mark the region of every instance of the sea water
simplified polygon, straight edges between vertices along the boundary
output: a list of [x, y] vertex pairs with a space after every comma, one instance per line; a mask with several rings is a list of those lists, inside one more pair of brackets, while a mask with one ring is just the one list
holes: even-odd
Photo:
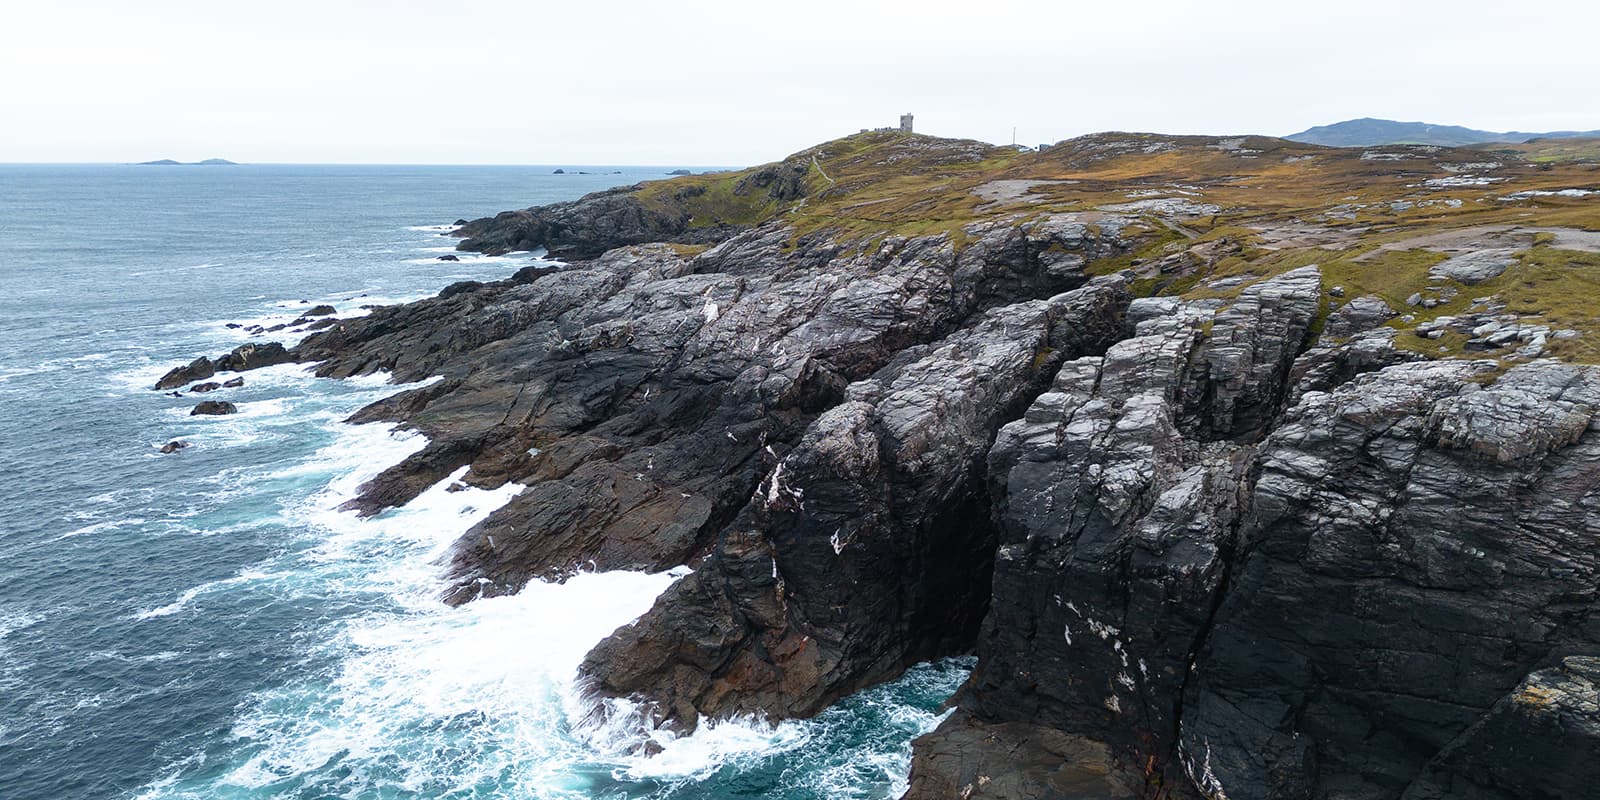
[[[347, 426], [350, 412], [400, 389], [380, 376], [340, 381], [313, 378], [298, 364], [247, 372], [244, 387], [213, 396], [239, 404], [236, 416], [190, 417], [196, 397], [171, 398], [150, 388], [169, 367], [255, 340], [242, 326], [287, 322], [313, 304], [331, 303], [343, 317], [429, 294], [456, 280], [495, 280], [538, 260], [531, 254], [439, 261], [456, 240], [440, 236], [454, 219], [566, 199], [609, 186], [662, 177], [663, 168], [586, 168], [590, 175], [554, 175], [549, 167], [184, 167], [0, 165], [0, 800], [80, 798], [871, 798], [896, 796], [904, 787], [912, 738], [930, 729], [970, 665], [958, 660], [918, 666], [898, 681], [861, 692], [809, 721], [732, 720], [681, 738], [637, 726], [625, 702], [598, 708], [574, 686], [574, 669], [590, 646], [646, 609], [681, 574], [594, 573], [453, 609], [440, 604], [440, 558], [457, 535], [510, 499], [521, 487], [445, 493], [442, 482], [405, 507], [365, 521], [335, 509], [368, 478], [424, 445], [422, 437], [383, 425]], [[176, 438], [192, 446], [166, 456], [156, 447]]]

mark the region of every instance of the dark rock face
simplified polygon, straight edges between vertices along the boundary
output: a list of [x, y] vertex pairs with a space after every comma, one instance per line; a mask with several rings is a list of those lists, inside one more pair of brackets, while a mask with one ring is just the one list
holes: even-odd
[[210, 359], [202, 357], [196, 359], [188, 365], [174, 368], [159, 379], [153, 388], [157, 390], [168, 390], [211, 377], [215, 374], [216, 370]]
[[[1476, 382], [1492, 365], [1454, 362], [1405, 365], [1366, 375], [1329, 394], [1307, 395], [1262, 447], [1250, 521], [1242, 536], [1243, 555], [1185, 702], [1184, 746], [1197, 767], [1208, 760], [1209, 772], [1232, 798], [1332, 793], [1350, 797], [1396, 797], [1423, 772], [1471, 775], [1447, 750], [1487, 746], [1471, 742], [1473, 726], [1510, 724], [1492, 708], [1532, 671], [1568, 656], [1600, 652], [1600, 633], [1592, 603], [1600, 567], [1593, 516], [1600, 473], [1600, 449], [1593, 414], [1600, 405], [1600, 377], [1593, 370], [1545, 362], [1516, 368], [1485, 389]], [[1600, 754], [1591, 735], [1546, 737], [1551, 746]], [[1529, 775], [1522, 764], [1485, 767], [1504, 776]], [[1536, 782], [1515, 790], [1532, 797]]]
[[242, 376], [227, 380], [221, 384], [221, 388], [236, 388], [241, 387], [245, 384], [245, 380]]
[[196, 405], [190, 412], [190, 416], [205, 415], [225, 415], [237, 413], [238, 409], [232, 402], [207, 400]]
[[1511, 800], [1515, 798], [1575, 798], [1593, 796], [1600, 778], [1600, 666], [1600, 657], [1571, 655], [1553, 666], [1534, 672], [1492, 707], [1488, 714], [1454, 740], [1425, 767], [1422, 776], [1405, 788], [1404, 800], [1442, 800], [1455, 797], [1470, 800]]
[[291, 362], [295, 359], [282, 344], [275, 342], [261, 344], [246, 344], [217, 359], [213, 364], [216, 371], [244, 371]]
[[737, 228], [690, 228], [690, 215], [678, 209], [661, 210], [646, 205], [633, 194], [637, 186], [619, 188], [591, 194], [576, 201], [501, 213], [493, 217], [478, 219], [461, 226], [453, 235], [464, 237], [459, 249], [494, 255], [545, 248], [552, 257], [567, 259], [594, 258], [615, 247], [652, 242], [702, 243], [720, 241], [735, 233]]
[[189, 391], [195, 393], [208, 393], [222, 388], [222, 384], [218, 382], [205, 382], [190, 387]]
[[1106, 744], [1051, 727], [1021, 722], [980, 724], [964, 711], [958, 711], [938, 729], [936, 736], [918, 741], [919, 757], [906, 798], [964, 798], [968, 800], [1020, 800], [1026, 798], [1049, 798], [1053, 800], [1134, 800], [1161, 795], [1148, 793], [1143, 781], [1131, 780], [1119, 770]]
[[[169, 370], [153, 387], [157, 390], [166, 390], [212, 377], [219, 371], [242, 371], [291, 362], [297, 360], [281, 343], [273, 342], [264, 344], [246, 344], [217, 359], [198, 358], [189, 364]], [[234, 379], [240, 381], [237, 385], [231, 380], [223, 384], [212, 382], [195, 385], [190, 391], [205, 392], [218, 388], [242, 385], [242, 379]]]
[[171, 454], [190, 446], [190, 443], [179, 440], [174, 440], [166, 443], [159, 448], [159, 452], [163, 454]]
[[[595, 647], [581, 669], [597, 693], [637, 696], [659, 721], [687, 729], [705, 715], [806, 716], [921, 659], [975, 650], [979, 663], [945, 724], [917, 742], [908, 798], [1555, 798], [1591, 796], [1600, 759], [1600, 614], [1600, 369], [1534, 361], [1501, 374], [1495, 362], [1434, 362], [1395, 348], [1394, 311], [1376, 297], [1354, 297], [1316, 324], [1328, 296], [1314, 267], [1248, 283], [1228, 300], [1131, 299], [1123, 275], [1090, 279], [1085, 267], [1128, 250], [1129, 219], [1061, 214], [970, 226], [961, 236], [885, 237], [870, 248], [773, 224], [712, 232], [616, 191], [463, 225], [469, 250], [548, 249], [580, 260], [563, 269], [530, 267], [503, 281], [456, 283], [432, 298], [332, 324], [293, 349], [257, 344], [173, 370], [161, 388], [293, 360], [334, 378], [389, 370], [397, 381], [435, 380], [363, 408], [351, 422], [399, 421], [428, 435], [426, 448], [371, 480], [351, 506], [364, 514], [401, 504], [465, 466], [460, 485], [527, 488], [455, 543], [446, 601], [459, 604], [583, 570], [695, 568], [639, 620]], [[804, 184], [782, 163], [736, 188], [784, 199]], [[698, 237], [721, 243], [692, 257], [662, 242]]]
[[461, 260], [458, 256], [451, 254], [446, 254], [437, 257], [437, 260], [449, 262], [458, 262]]
[[[1001, 538], [995, 561], [994, 601], [979, 648], [980, 662], [962, 700], [978, 720], [1035, 724], [1090, 738], [1118, 758], [1126, 784], [1182, 783], [1178, 719], [1195, 652], [1204, 640], [1228, 569], [1241, 502], [1239, 485], [1253, 453], [1251, 448], [1316, 314], [1320, 293], [1319, 274], [1311, 267], [1248, 287], [1233, 307], [1215, 315], [1187, 308], [1138, 322], [1134, 337], [1116, 343], [1103, 356], [1069, 361], [1022, 419], [1002, 429], [988, 457]], [[924, 749], [936, 753], [944, 748], [936, 733]]]
[[843, 402], [818, 417], [764, 480], [701, 569], [669, 590], [652, 612], [595, 649], [583, 668], [609, 694], [641, 693], [661, 703], [660, 715], [692, 725], [699, 715], [758, 711], [781, 717], [812, 714], [857, 688], [891, 677], [909, 664], [968, 646], [983, 615], [989, 590], [987, 562], [994, 546], [982, 481], [982, 460], [996, 429], [1041, 389], [1050, 371], [1064, 358], [1101, 350], [1119, 335], [1128, 295], [1120, 282], [1110, 280], [1052, 298], [1000, 307], [937, 343], [906, 350], [870, 378], [848, 385]]
[[[1310, 295], [1293, 272], [1259, 286], [1253, 322], [1237, 319], [1218, 350], [1219, 313], [1208, 341], [1196, 325], [1208, 316], [1176, 307], [1167, 318], [1149, 317], [1102, 358], [1068, 362], [1022, 420], [1003, 429], [989, 457], [1001, 538], [995, 562], [994, 603], [978, 646], [980, 665], [959, 696], [959, 714], [918, 743], [910, 797], [1054, 797], [1057, 793], [984, 789], [976, 776], [1049, 787], [1062, 734], [1103, 747], [1108, 755], [1084, 758], [1116, 785], [1099, 796], [1482, 798], [1585, 796], [1587, 765], [1600, 755], [1589, 656], [1600, 652], [1600, 629], [1592, 612], [1600, 535], [1591, 521], [1600, 474], [1596, 370], [1545, 362], [1518, 367], [1495, 382], [1492, 362], [1408, 362], [1385, 347], [1393, 332], [1310, 350], [1288, 367], [1272, 348], [1248, 347], [1249, 362], [1236, 356], [1242, 329], [1301, 331]], [[1287, 409], [1257, 412], [1222, 391], [1251, 375], [1257, 398], [1282, 393]], [[1007, 763], [973, 741], [1012, 741]], [[1016, 739], [1017, 724], [1047, 729]], [[1509, 746], [1531, 755], [1507, 760]]]
[[664, 569], [701, 557], [816, 416], [842, 400], [846, 386], [877, 371], [903, 350], [948, 336], [979, 311], [1030, 297], [1050, 297], [1085, 282], [1083, 274], [1061, 266], [1060, 251], [1075, 249], [1083, 259], [1115, 253], [1121, 245], [1118, 219], [1106, 219], [1095, 229], [1065, 222], [981, 230], [960, 257], [944, 236], [886, 241], [870, 255], [819, 237], [789, 251], [790, 231], [780, 227], [753, 230], [689, 260], [664, 244], [620, 249], [566, 269], [528, 269], [504, 282], [452, 286], [432, 300], [384, 309], [311, 336], [295, 352], [297, 359], [322, 361], [318, 374], [337, 377], [390, 369], [400, 381], [442, 375], [439, 382], [374, 405], [355, 419], [411, 421], [433, 439], [427, 449], [376, 478], [354, 505], [368, 514], [402, 502], [466, 464], [468, 484], [495, 487], [510, 479], [532, 485], [458, 542], [451, 573], [459, 580], [451, 602], [516, 591], [531, 578], [560, 578], [578, 569]]
[[324, 316], [328, 316], [337, 313], [335, 307], [328, 305], [317, 305], [301, 314], [302, 319]]

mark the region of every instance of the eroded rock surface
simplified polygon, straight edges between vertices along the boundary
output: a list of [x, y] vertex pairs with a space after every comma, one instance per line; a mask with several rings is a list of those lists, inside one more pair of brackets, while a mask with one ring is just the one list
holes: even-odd
[[[975, 650], [979, 663], [945, 724], [917, 742], [908, 798], [1499, 798], [1584, 796], [1597, 779], [1600, 546], [1600, 371], [1553, 362], [1430, 361], [1400, 346], [1456, 331], [1535, 360], [1544, 333], [1484, 309], [1399, 331], [1386, 325], [1402, 304], [1366, 294], [1336, 305], [1316, 268], [1237, 275], [1202, 285], [1211, 299], [1131, 298], [1128, 274], [1090, 278], [1115, 256], [1141, 267], [1141, 283], [1185, 276], [1243, 250], [1163, 219], [1189, 243], [1141, 266], [1132, 256], [1150, 221], [1102, 211], [984, 219], [947, 234], [838, 236], [824, 228], [803, 233], [779, 216], [752, 227], [688, 219], [685, 203], [652, 204], [624, 189], [461, 225], [466, 247], [492, 253], [543, 247], [575, 261], [565, 268], [530, 267], [503, 281], [456, 283], [429, 299], [330, 324], [292, 350], [261, 344], [173, 369], [157, 386], [186, 386], [224, 372], [301, 360], [331, 378], [390, 371], [397, 381], [431, 381], [362, 409], [352, 421], [394, 421], [426, 433], [429, 445], [367, 484], [351, 507], [369, 515], [403, 503], [465, 466], [465, 484], [526, 487], [452, 548], [447, 602], [462, 603], [585, 570], [693, 568], [646, 615], [590, 652], [582, 671], [596, 692], [633, 696], [661, 722], [687, 729], [707, 715], [806, 716], [921, 659]], [[728, 190], [791, 208], [846, 190], [809, 155], [749, 172]], [[935, 172], [979, 163], [992, 149], [909, 136], [900, 146], [939, 154]], [[1504, 270], [1503, 257], [1457, 257], [1448, 269]], [[858, 157], [884, 169], [908, 153], [888, 148]]]
[[1052, 298], [999, 307], [935, 344], [907, 349], [870, 378], [848, 385], [843, 402], [818, 417], [763, 482], [702, 568], [669, 590], [650, 613], [597, 648], [583, 667], [604, 692], [643, 695], [659, 703], [661, 716], [691, 724], [701, 715], [761, 712], [777, 718], [812, 714], [850, 691], [893, 676], [914, 662], [968, 648], [987, 607], [989, 560], [994, 548], [983, 481], [985, 456], [996, 429], [1032, 399], [1062, 359], [1100, 351], [1120, 336], [1128, 296], [1121, 280], [1109, 280]]

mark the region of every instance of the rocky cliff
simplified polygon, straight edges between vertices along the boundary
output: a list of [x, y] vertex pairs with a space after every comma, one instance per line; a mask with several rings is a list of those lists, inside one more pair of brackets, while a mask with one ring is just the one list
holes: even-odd
[[[455, 544], [446, 601], [459, 604], [583, 570], [693, 568], [641, 618], [592, 650], [581, 670], [595, 692], [639, 698], [656, 724], [690, 728], [709, 715], [805, 716], [929, 657], [976, 652], [977, 666], [941, 727], [917, 742], [909, 798], [1497, 798], [1593, 796], [1600, 751], [1600, 492], [1600, 370], [1585, 365], [1592, 316], [1563, 299], [1584, 282], [1598, 209], [1553, 189], [1593, 175], [1474, 161], [1482, 155], [1427, 147], [1355, 154], [1272, 140], [1101, 135], [1033, 154], [929, 137], [873, 134], [832, 142], [756, 170], [652, 183], [466, 224], [463, 247], [491, 252], [542, 247], [575, 260], [332, 324], [287, 352], [265, 346], [177, 368], [162, 384], [294, 358], [333, 378], [388, 370], [399, 380], [437, 379], [362, 410], [355, 421], [396, 420], [429, 435], [428, 447], [374, 479], [352, 505], [366, 514], [404, 503], [465, 465], [468, 484], [528, 487]], [[1504, 272], [1466, 285], [1431, 267], [1490, 246], [1503, 254]], [[1506, 200], [1503, 180], [1540, 193]], [[1495, 182], [1461, 182], [1462, 173], [1497, 171]]]

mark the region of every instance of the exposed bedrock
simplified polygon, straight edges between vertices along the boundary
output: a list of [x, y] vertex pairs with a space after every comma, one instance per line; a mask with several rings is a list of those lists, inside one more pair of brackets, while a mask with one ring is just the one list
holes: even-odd
[[980, 786], [962, 757], [976, 725], [1023, 723], [1053, 730], [1106, 754], [1109, 786], [1178, 788], [1187, 782], [1178, 749], [1180, 712], [1193, 658], [1204, 640], [1228, 573], [1253, 448], [1315, 319], [1320, 297], [1320, 275], [1309, 267], [1248, 287], [1230, 309], [1141, 301], [1132, 313], [1136, 335], [1112, 346], [1103, 356], [1068, 361], [1022, 419], [1003, 427], [988, 458], [1000, 542], [995, 564], [993, 605], [978, 647], [980, 663], [960, 699], [968, 714], [922, 742], [912, 797], [940, 797], [943, 786], [958, 785], [975, 797], [1008, 797], [996, 773], [1037, 784], [1047, 779], [1013, 774], [1040, 759], [1020, 758], [1014, 768], [999, 763]]
[[451, 602], [517, 591], [531, 578], [561, 578], [580, 569], [665, 569], [700, 558], [817, 416], [842, 401], [847, 385], [871, 375], [902, 353], [979, 322], [986, 309], [1055, 295], [1084, 283], [1083, 262], [1121, 251], [1121, 221], [1110, 218], [1093, 227], [1063, 217], [975, 228], [959, 255], [946, 236], [886, 239], [870, 251], [817, 235], [793, 242], [793, 231], [777, 225], [752, 230], [691, 258], [661, 244], [621, 248], [563, 269], [528, 269], [502, 282], [449, 286], [438, 298], [376, 311], [310, 337], [294, 353], [302, 360], [319, 360], [318, 374], [339, 377], [388, 370], [403, 382], [438, 376], [435, 382], [379, 402], [357, 414], [355, 421], [397, 421], [430, 436], [427, 448], [375, 478], [351, 505], [366, 514], [401, 504], [464, 465], [469, 485], [529, 484], [526, 490], [463, 537], [453, 552]]
[[808, 716], [851, 691], [896, 675], [911, 663], [968, 649], [987, 606], [993, 535], [984, 483], [984, 458], [995, 431], [1037, 395], [1061, 360], [1100, 351], [1121, 335], [1124, 309], [1130, 299], [1121, 279], [1104, 279], [1071, 293], [992, 309], [972, 324], [931, 345], [908, 348], [870, 378], [850, 384], [841, 403], [818, 417], [763, 481], [698, 571], [672, 587], [651, 612], [594, 649], [582, 669], [602, 692], [647, 697], [662, 718], [693, 726], [699, 716], [759, 712], [773, 717]]
[[[1519, 751], [1569, 752], [1591, 764], [1598, 757], [1594, 715], [1569, 717], [1575, 724], [1527, 724], [1493, 707], [1532, 672], [1560, 665], [1565, 657], [1600, 653], [1600, 620], [1593, 611], [1600, 566], [1600, 443], [1593, 414], [1600, 405], [1600, 376], [1592, 369], [1547, 362], [1516, 367], [1494, 382], [1492, 361], [1400, 365], [1360, 377], [1332, 392], [1307, 394], [1261, 448], [1254, 496], [1233, 579], [1185, 699], [1182, 745], [1204, 788], [1235, 798], [1317, 796], [1368, 798], [1429, 797], [1423, 785], [1453, 780], [1457, 797], [1577, 797], [1594, 789], [1580, 779], [1538, 774], [1536, 763], [1497, 763]], [[1493, 754], [1496, 763], [1463, 763], [1463, 753]]]
[[[909, 797], [1509, 798], [1582, 796], [1593, 789], [1582, 766], [1599, 757], [1591, 659], [1600, 644], [1600, 623], [1592, 614], [1600, 554], [1595, 513], [1600, 451], [1593, 418], [1600, 378], [1592, 369], [1542, 362], [1516, 368], [1496, 380], [1493, 362], [1402, 362], [1377, 332], [1307, 352], [1286, 370], [1271, 347], [1217, 361], [1216, 340], [1237, 341], [1239, 330], [1203, 335], [1204, 308], [1191, 303], [1154, 318], [1142, 300], [1130, 312], [1138, 333], [1098, 358], [1069, 361], [1023, 419], [1003, 429], [989, 457], [1001, 543], [996, 557], [993, 607], [978, 643], [979, 666], [958, 697], [958, 714], [918, 743]], [[1303, 330], [1305, 293], [1262, 282], [1256, 330]], [[1293, 406], [1239, 415], [1240, 401], [1218, 406], [1219, 390], [1243, 384], [1226, 373], [1250, 375]], [[1070, 771], [1047, 755], [1068, 750], [1088, 754]], [[1219, 408], [1235, 409], [1231, 424], [1219, 424]]]
[[[399, 381], [430, 381], [362, 409], [352, 421], [397, 423], [428, 435], [428, 446], [367, 483], [351, 506], [371, 514], [402, 504], [463, 467], [469, 485], [527, 487], [459, 540], [450, 555], [448, 602], [461, 603], [583, 570], [693, 568], [641, 620], [598, 645], [581, 668], [595, 691], [640, 698], [659, 720], [689, 728], [706, 715], [806, 716], [921, 659], [975, 650], [980, 660], [950, 719], [916, 744], [909, 798], [1559, 798], [1591, 793], [1600, 752], [1595, 596], [1600, 580], [1600, 370], [1540, 360], [1504, 372], [1496, 362], [1428, 361], [1397, 347], [1384, 303], [1359, 297], [1320, 325], [1322, 277], [1312, 266], [1248, 284], [1229, 300], [1130, 299], [1123, 276], [1088, 279], [1086, 265], [1130, 250], [1121, 217], [1054, 215], [969, 226], [960, 249], [945, 235], [849, 243], [772, 224], [740, 232], [701, 253], [667, 244], [628, 245], [564, 268], [528, 268], [503, 281], [455, 283], [434, 298], [340, 321], [289, 351], [267, 344], [179, 367], [162, 381], [174, 386], [293, 359], [334, 378], [388, 371]], [[608, 248], [628, 238], [615, 232], [592, 234]], [[780, 172], [764, 190], [790, 191]]]
[[457, 249], [495, 255], [544, 248], [552, 258], [590, 259], [619, 246], [658, 242], [709, 244], [725, 240], [744, 229], [735, 225], [691, 225], [691, 215], [680, 207], [669, 205], [656, 206], [641, 200], [637, 194], [638, 186], [626, 186], [587, 195], [579, 200], [506, 212], [465, 223], [452, 234], [464, 238]]

